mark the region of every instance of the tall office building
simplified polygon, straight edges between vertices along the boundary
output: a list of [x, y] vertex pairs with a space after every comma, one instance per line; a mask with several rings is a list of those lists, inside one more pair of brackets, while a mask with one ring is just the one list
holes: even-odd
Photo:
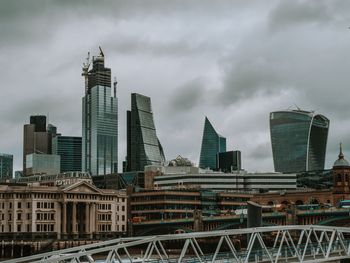
[[81, 171], [82, 169], [82, 137], [66, 136], [62, 136], [58, 135], [53, 138], [52, 143], [52, 153], [60, 156], [60, 172]]
[[82, 167], [83, 171], [89, 172], [93, 175], [103, 175], [112, 173], [118, 171], [118, 106], [116, 94], [116, 80], [114, 83], [114, 96], [111, 96], [111, 69], [104, 67], [105, 58], [101, 49], [100, 55], [92, 58], [92, 69], [88, 70], [90, 65], [89, 61], [83, 65], [83, 72], [82, 74], [85, 78], [85, 95], [82, 100], [82, 110], [83, 114], [82, 119]]
[[23, 151], [23, 175], [26, 175], [26, 156], [33, 153], [46, 154], [51, 154], [51, 142], [52, 136], [46, 129], [46, 116], [40, 115], [35, 116], [30, 116], [30, 124], [24, 124]]
[[126, 171], [143, 171], [146, 165], [161, 164], [165, 162], [165, 159], [163, 149], [156, 134], [151, 105], [151, 99], [148, 97], [134, 92], [131, 96], [131, 111], [127, 111], [127, 167]]
[[218, 134], [206, 116], [205, 121], [203, 135], [201, 149], [199, 165], [200, 168], [205, 168], [203, 169], [209, 168], [213, 170], [217, 170], [217, 154], [221, 152], [226, 152], [226, 138]]
[[298, 110], [279, 111], [270, 113], [270, 130], [273, 156], [275, 171], [278, 172], [289, 173], [316, 170], [323, 170], [324, 168], [326, 150], [329, 124], [329, 120], [325, 116], [298, 109]]
[[228, 172], [237, 171], [241, 170], [241, 152], [239, 151], [229, 151], [227, 152], [222, 152], [217, 154], [217, 169], [221, 171], [226, 173]]
[[0, 153], [0, 179], [12, 178], [13, 174], [13, 155]]

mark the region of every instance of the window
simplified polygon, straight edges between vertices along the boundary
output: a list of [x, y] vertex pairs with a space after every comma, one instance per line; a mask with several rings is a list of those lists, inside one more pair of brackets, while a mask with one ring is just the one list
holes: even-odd
[[17, 203], [17, 208], [20, 209], [21, 209], [21, 202]]
[[122, 206], [122, 211], [125, 211], [125, 206]]
[[21, 217], [21, 213], [17, 213], [17, 220], [22, 220]]
[[21, 225], [19, 223], [17, 226], [17, 232], [21, 232]]

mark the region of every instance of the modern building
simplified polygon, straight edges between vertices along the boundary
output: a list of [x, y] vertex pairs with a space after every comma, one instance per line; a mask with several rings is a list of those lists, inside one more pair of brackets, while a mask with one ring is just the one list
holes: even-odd
[[23, 151], [23, 175], [26, 176], [26, 155], [34, 153], [47, 154], [51, 154], [51, 145], [52, 135], [46, 129], [46, 116], [40, 115], [30, 116], [30, 124], [24, 124]]
[[329, 124], [329, 119], [322, 115], [297, 109], [299, 110], [295, 110], [279, 111], [270, 113], [270, 130], [273, 156], [275, 171], [277, 172], [290, 173], [317, 170], [324, 170], [325, 159]]
[[218, 169], [217, 168], [217, 154], [221, 152], [226, 152], [226, 138], [218, 134], [206, 116], [205, 120], [200, 156], [199, 167], [204, 169], [208, 168], [214, 170]]
[[127, 111], [127, 170], [128, 172], [133, 171], [143, 171], [145, 166], [155, 164], [160, 165], [165, 162], [164, 152], [156, 133], [151, 104], [151, 100], [149, 97], [135, 93], [131, 93], [131, 111]]
[[0, 180], [5, 179], [12, 178], [13, 176], [13, 155], [8, 154], [0, 153]]
[[113, 173], [118, 171], [118, 104], [116, 94], [116, 89], [117, 81], [114, 82], [114, 93], [111, 97], [111, 70], [105, 67], [105, 58], [102, 49], [100, 55], [92, 58], [92, 68], [89, 72], [89, 62], [83, 66], [83, 72], [82, 74], [85, 78], [85, 95], [82, 100], [83, 107], [82, 126], [82, 170], [89, 172], [93, 175], [103, 175]]
[[234, 171], [241, 170], [242, 167], [241, 162], [241, 152], [239, 151], [229, 151], [227, 152], [218, 153], [217, 156], [217, 168], [219, 171], [226, 172], [230, 172]]
[[57, 135], [52, 140], [52, 153], [60, 156], [60, 172], [77, 171], [82, 171], [82, 137], [66, 136], [61, 136]]
[[1, 239], [19, 237], [20, 235], [33, 237], [42, 235], [49, 239], [55, 240], [94, 239], [110, 238], [125, 235], [127, 230], [127, 197], [125, 191], [109, 190], [102, 190], [95, 187], [92, 183], [91, 176], [87, 174], [79, 173], [66, 174], [51, 176], [34, 176], [22, 178], [20, 183], [0, 184], [0, 235]]
[[255, 192], [281, 190], [291, 190], [296, 189], [296, 174], [291, 174], [285, 175], [281, 173], [249, 173], [244, 170], [235, 171], [227, 173], [213, 171], [196, 167], [182, 166], [175, 167], [167, 166], [158, 166], [154, 165], [145, 167], [145, 188], [150, 189], [163, 189], [167, 190], [176, 189], [202, 189], [214, 191], [244, 191]]
[[59, 155], [49, 154], [40, 154], [35, 153], [31, 154], [28, 154], [26, 160], [26, 175], [29, 176], [40, 174], [54, 175], [60, 173], [60, 157]]

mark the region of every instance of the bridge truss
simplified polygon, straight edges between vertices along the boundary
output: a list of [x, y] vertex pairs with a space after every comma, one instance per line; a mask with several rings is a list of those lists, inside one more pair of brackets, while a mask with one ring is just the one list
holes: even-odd
[[[35, 262], [58, 262], [85, 263], [106, 262], [110, 263], [159, 262], [163, 263], [188, 262], [236, 262], [240, 263], [257, 262], [324, 262], [350, 258], [350, 228], [309, 225], [299, 226], [278, 226], [240, 229], [206, 232], [198, 232], [181, 234], [124, 238], [108, 241], [26, 257], [4, 261], [4, 263]], [[174, 245], [178, 249], [173, 249]]]

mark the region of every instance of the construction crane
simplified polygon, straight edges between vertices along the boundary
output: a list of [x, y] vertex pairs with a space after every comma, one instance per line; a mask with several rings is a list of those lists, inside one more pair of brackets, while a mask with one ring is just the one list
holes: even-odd
[[85, 80], [85, 93], [89, 92], [88, 91], [88, 72], [90, 65], [90, 52], [88, 52], [88, 57], [87, 55], [86, 61], [87, 62], [83, 63], [82, 72], [82, 76], [84, 76]]
[[99, 45], [100, 54], [103, 58], [104, 56], [104, 54], [101, 47]]

